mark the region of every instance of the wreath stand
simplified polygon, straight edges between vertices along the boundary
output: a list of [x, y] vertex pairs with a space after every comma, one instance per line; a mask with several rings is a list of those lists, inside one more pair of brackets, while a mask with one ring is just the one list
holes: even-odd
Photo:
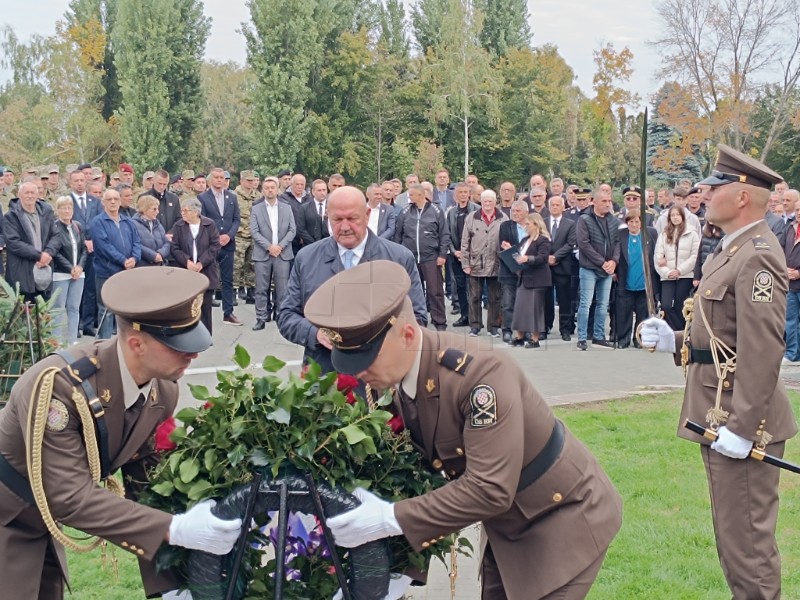
[[[38, 361], [44, 354], [44, 346], [42, 338], [41, 315], [37, 304], [24, 302], [23, 298], [20, 294], [11, 308], [4, 326], [0, 334], [0, 369], [0, 408], [4, 407], [11, 389], [27, 367]], [[24, 314], [25, 322], [22, 326], [14, 327]], [[35, 323], [30, 316], [33, 311]]]

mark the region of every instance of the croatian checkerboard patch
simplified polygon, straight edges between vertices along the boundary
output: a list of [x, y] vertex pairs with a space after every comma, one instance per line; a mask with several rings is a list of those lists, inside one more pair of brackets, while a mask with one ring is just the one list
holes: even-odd
[[69, 423], [69, 413], [65, 404], [59, 400], [55, 399], [51, 400], [46, 423], [46, 428], [48, 431], [57, 432], [63, 431]]
[[773, 300], [773, 296], [774, 278], [772, 274], [764, 269], [755, 274], [752, 295], [752, 302], [771, 303]]
[[496, 394], [493, 388], [489, 385], [481, 384], [472, 389], [470, 396], [471, 414], [471, 425], [475, 428], [480, 428], [492, 425], [497, 422], [497, 411]]

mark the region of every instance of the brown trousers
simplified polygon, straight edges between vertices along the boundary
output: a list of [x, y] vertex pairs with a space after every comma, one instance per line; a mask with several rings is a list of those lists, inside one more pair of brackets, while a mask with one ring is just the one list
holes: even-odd
[[[753, 459], [731, 459], [703, 445], [701, 451], [708, 480], [716, 542], [721, 566], [734, 600], [771, 600], [781, 598], [781, 561], [775, 536], [779, 500], [778, 491], [780, 469]], [[767, 453], [782, 458], [785, 444], [781, 442], [767, 446]]]
[[[540, 598], [528, 598], [524, 600], [582, 600], [586, 597], [598, 574], [605, 557], [605, 551], [601, 556], [565, 585]], [[509, 599], [505, 591], [497, 564], [490, 545], [486, 544], [481, 567], [481, 575], [482, 591], [481, 600], [522, 600], [524, 599]]]

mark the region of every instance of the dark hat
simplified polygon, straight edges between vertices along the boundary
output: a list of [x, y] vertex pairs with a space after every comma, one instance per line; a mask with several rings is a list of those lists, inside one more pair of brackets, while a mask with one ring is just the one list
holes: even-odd
[[119, 172], [122, 173], [129, 173], [133, 174], [134, 172], [133, 167], [128, 163], [121, 163], [119, 166]]
[[588, 197], [592, 194], [592, 189], [583, 187], [578, 187], [573, 190], [576, 198], [580, 199], [584, 199]]
[[196, 174], [194, 179], [198, 179], [203, 178], [201, 179], [206, 179], [207, 175], [206, 174], [201, 172]]
[[175, 174], [177, 175], [174, 175], [170, 178], [169, 183], [172, 185], [176, 183], [182, 179], [182, 176], [179, 174]]
[[84, 163], [77, 166], [76, 169], [77, 170], [91, 169], [92, 167], [92, 165], [88, 163]]
[[634, 185], [623, 188], [622, 193], [623, 196], [633, 195], [641, 197], [641, 187]]
[[751, 185], [762, 188], [769, 189], [775, 184], [783, 181], [782, 177], [759, 161], [724, 144], [719, 144], [717, 159], [714, 169], [709, 176], [698, 183], [698, 185], [720, 186], [736, 182]]
[[688, 191], [687, 195], [691, 195], [699, 193], [701, 193], [702, 190], [697, 186], [691, 187]]
[[200, 321], [203, 296], [209, 282], [205, 275], [184, 269], [169, 267], [154, 269], [133, 269], [120, 272], [109, 278], [103, 286], [101, 293], [104, 305], [116, 315], [130, 322], [134, 330], [146, 332], [163, 344], [179, 352], [194, 353], [206, 350], [212, 342], [210, 333]]
[[281, 178], [279, 177], [289, 176], [291, 175], [291, 171], [285, 169], [280, 171], [279, 170], [277, 177]]
[[324, 283], [312, 294], [304, 308], [305, 317], [331, 339], [333, 346], [331, 357], [334, 368], [341, 373], [352, 374], [361, 372], [374, 362], [387, 333], [397, 320], [411, 285], [409, 275], [402, 266], [390, 261], [381, 260], [363, 263], [336, 275]]

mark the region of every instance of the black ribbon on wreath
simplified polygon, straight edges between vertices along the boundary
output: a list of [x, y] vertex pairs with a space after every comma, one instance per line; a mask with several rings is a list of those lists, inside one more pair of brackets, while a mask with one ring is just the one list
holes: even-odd
[[284, 553], [286, 540], [288, 511], [316, 515], [321, 524], [345, 600], [382, 600], [388, 592], [390, 573], [390, 557], [389, 546], [385, 540], [378, 540], [349, 550], [348, 575], [344, 574], [326, 519], [357, 507], [361, 503], [344, 489], [331, 486], [324, 482], [316, 484], [310, 476], [286, 475], [271, 480], [257, 477], [252, 484], [242, 485], [212, 507], [212, 514], [222, 519], [243, 518], [243, 534], [234, 550], [228, 555], [220, 556], [200, 551], [190, 552], [188, 585], [194, 600], [241, 600], [246, 595], [247, 579], [240, 568], [252, 517], [272, 511], [279, 510], [278, 541], [276, 547], [275, 600], [281, 600], [285, 572]]

